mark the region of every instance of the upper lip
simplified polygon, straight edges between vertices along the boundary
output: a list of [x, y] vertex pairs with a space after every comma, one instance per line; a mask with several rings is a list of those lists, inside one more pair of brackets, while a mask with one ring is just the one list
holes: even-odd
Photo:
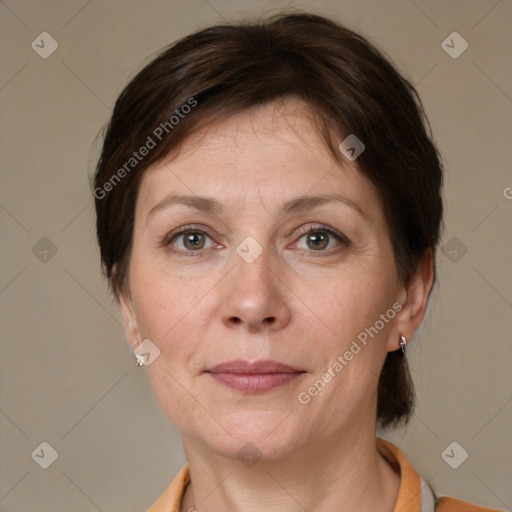
[[205, 370], [210, 373], [229, 373], [252, 374], [288, 373], [298, 373], [302, 371], [288, 365], [272, 360], [263, 360], [252, 362], [241, 360], [234, 360], [232, 361], [224, 362]]

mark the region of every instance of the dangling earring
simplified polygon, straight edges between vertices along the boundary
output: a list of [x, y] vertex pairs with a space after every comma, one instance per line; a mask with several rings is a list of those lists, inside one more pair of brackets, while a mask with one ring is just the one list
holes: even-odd
[[407, 339], [402, 335], [400, 335], [400, 339], [399, 344], [401, 348], [403, 355], [405, 352], [405, 348], [407, 344]]

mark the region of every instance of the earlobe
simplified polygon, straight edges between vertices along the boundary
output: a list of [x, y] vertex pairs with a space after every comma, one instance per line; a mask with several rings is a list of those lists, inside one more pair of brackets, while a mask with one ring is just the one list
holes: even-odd
[[396, 317], [395, 327], [388, 343], [388, 351], [393, 351], [399, 349], [400, 336], [404, 336], [408, 340], [410, 340], [423, 319], [425, 314], [430, 293], [433, 285], [434, 277], [434, 260], [432, 251], [429, 247], [418, 266], [417, 272], [406, 287], [402, 288], [401, 299], [402, 308]]

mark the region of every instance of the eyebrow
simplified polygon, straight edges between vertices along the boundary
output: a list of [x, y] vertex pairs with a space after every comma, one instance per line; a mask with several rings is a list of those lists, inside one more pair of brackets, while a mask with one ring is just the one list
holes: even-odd
[[[327, 203], [337, 201], [345, 204], [355, 210], [368, 221], [370, 219], [368, 215], [357, 202], [347, 197], [333, 193], [318, 195], [308, 195], [297, 197], [286, 202], [280, 207], [279, 215], [283, 216], [295, 213], [300, 213]], [[171, 207], [178, 204], [182, 204], [199, 211], [212, 212], [219, 215], [224, 209], [223, 205], [217, 200], [213, 198], [187, 195], [171, 194], [166, 197], [150, 209], [147, 219], [158, 211]]]

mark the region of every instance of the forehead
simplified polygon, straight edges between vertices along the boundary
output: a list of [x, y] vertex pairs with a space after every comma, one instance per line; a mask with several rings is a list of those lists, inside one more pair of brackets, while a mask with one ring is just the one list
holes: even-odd
[[337, 191], [347, 194], [364, 195], [366, 200], [376, 200], [377, 196], [371, 183], [361, 174], [355, 162], [346, 161], [343, 165], [333, 157], [319, 133], [314, 110], [303, 102], [294, 98], [258, 106], [213, 123], [195, 133], [185, 140], [178, 153], [146, 170], [139, 191], [138, 204], [145, 213], [165, 195], [171, 192], [183, 192], [200, 195], [207, 194], [226, 199], [243, 198], [250, 201], [251, 196], [265, 197], [267, 202], [310, 193], [325, 193]]
[[319, 156], [326, 151], [325, 144], [321, 141], [316, 132], [315, 117], [319, 115], [313, 108], [302, 101], [294, 98], [290, 98], [261, 105], [255, 106], [212, 124], [191, 137], [188, 142], [188, 150], [193, 152], [193, 147], [201, 147], [205, 150], [216, 150], [219, 144], [228, 144], [243, 153], [250, 149], [247, 145], [248, 142], [257, 143], [263, 146], [270, 144], [307, 145], [310, 151], [317, 152]]

